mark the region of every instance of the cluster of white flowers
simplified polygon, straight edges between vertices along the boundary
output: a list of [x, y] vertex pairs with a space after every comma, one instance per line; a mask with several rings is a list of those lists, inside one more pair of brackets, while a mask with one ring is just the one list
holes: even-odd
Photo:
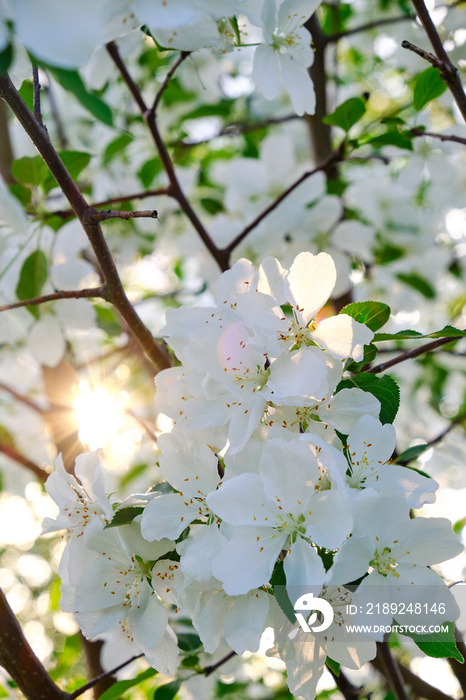
[[[67, 475], [60, 463], [46, 486], [61, 509], [57, 520], [44, 523], [44, 532], [67, 528], [71, 534], [60, 567], [63, 609], [74, 613], [86, 637], [94, 638], [118, 626], [158, 670], [174, 674], [178, 661], [176, 637], [171, 627], [179, 610], [191, 618], [207, 653], [213, 653], [222, 642], [239, 654], [257, 651], [265, 627], [274, 627], [276, 644], [271, 651], [286, 662], [290, 691], [312, 699], [327, 658], [355, 669], [376, 655], [375, 643], [384, 637], [377, 629], [365, 636], [347, 632], [349, 602], [360, 611], [368, 601], [392, 604], [412, 612], [414, 603], [433, 603], [421, 618], [413, 612], [403, 617], [403, 624], [438, 622], [438, 605], [443, 604], [443, 620], [455, 620], [459, 610], [446, 584], [429, 566], [456, 556], [463, 550], [447, 519], [410, 518], [410, 510], [434, 501], [437, 482], [413, 470], [389, 463], [396, 444], [394, 427], [379, 421], [380, 401], [360, 388], [337, 390], [347, 360], [360, 361], [374, 332], [345, 313], [324, 319], [322, 311], [335, 285], [335, 267], [329, 254], [300, 253], [287, 271], [275, 258], [267, 258], [257, 270], [248, 260], [241, 260], [219, 278], [216, 306], [170, 310], [164, 334], [182, 365], [159, 373], [156, 380], [159, 408], [176, 422], [172, 431], [159, 437], [161, 483], [146, 494], [131, 496], [113, 510], [106, 495], [96, 453], [79, 457], [75, 478]], [[309, 589], [332, 605], [335, 618], [326, 633], [307, 633], [285, 614], [283, 591], [292, 607]], [[390, 625], [394, 608], [379, 606], [372, 621]]]
[[320, 4], [320, 0], [172, 0], [113, 0], [98, 3], [88, 0], [77, 4], [71, 0], [47, 0], [39, 5], [31, 0], [7, 0], [5, 5], [0, 5], [0, 53], [9, 45], [8, 21], [12, 21], [15, 34], [25, 47], [39, 60], [51, 65], [68, 68], [82, 67], [93, 51], [107, 42], [142, 26], [146, 27], [162, 48], [193, 51], [205, 48], [224, 53], [248, 44], [247, 27], [253, 28], [255, 49], [253, 79], [267, 100], [275, 99], [281, 90], [287, 91], [297, 114], [315, 113], [315, 97], [313, 85], [307, 70], [314, 58], [310, 34], [303, 26]]

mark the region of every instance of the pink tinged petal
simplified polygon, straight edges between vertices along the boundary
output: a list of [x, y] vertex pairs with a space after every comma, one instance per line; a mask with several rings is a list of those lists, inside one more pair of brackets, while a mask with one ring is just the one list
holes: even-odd
[[251, 528], [250, 531], [234, 535], [214, 561], [212, 569], [215, 577], [222, 581], [225, 592], [232, 596], [246, 594], [251, 590], [260, 587], [269, 581], [277, 558], [287, 538], [286, 534], [275, 532], [270, 528]]
[[142, 516], [141, 527], [142, 536], [148, 541], [161, 540], [165, 538], [172, 540], [176, 540], [187, 526], [200, 515], [199, 509], [201, 505], [196, 500], [175, 493], [160, 496], [155, 498], [147, 504]]
[[279, 66], [279, 61], [278, 56], [271, 46], [263, 44], [257, 47], [254, 56], [254, 60], [252, 74], [252, 78], [263, 94], [266, 100], [272, 100], [277, 97], [280, 91]]
[[262, 590], [253, 591], [243, 596], [238, 596], [233, 598], [233, 608], [225, 615], [223, 628], [225, 640], [230, 648], [240, 655], [247, 651], [256, 652], [259, 647], [261, 637], [266, 625], [266, 620], [269, 609], [269, 594]]
[[345, 314], [341, 314], [323, 320], [318, 324], [316, 330], [312, 333], [312, 337], [315, 342], [329, 351], [332, 356], [337, 359], [345, 359], [350, 357], [356, 361], [362, 361], [364, 354], [364, 345], [369, 344], [372, 340], [374, 336], [373, 332], [365, 325], [357, 322], [351, 317]]
[[464, 548], [459, 538], [453, 533], [451, 521], [445, 518], [426, 518], [420, 517], [409, 521], [405, 531], [405, 536], [400, 538], [399, 542], [391, 544], [387, 537], [387, 546], [391, 545], [393, 556], [400, 562], [409, 562], [430, 565], [439, 563], [455, 557], [463, 552]]
[[334, 585], [343, 585], [357, 579], [365, 574], [369, 567], [369, 563], [372, 559], [374, 554], [374, 545], [371, 537], [353, 537], [347, 541], [336, 555], [332, 566], [327, 575], [327, 583]]
[[320, 253], [316, 256], [304, 251], [296, 257], [289, 271], [287, 280], [288, 284], [288, 299], [295, 309], [298, 308], [297, 313], [298, 322], [304, 326], [308, 324], [329, 299], [336, 281], [336, 272], [334, 263], [331, 257], [325, 253]]
[[361, 416], [368, 414], [375, 419], [379, 417], [381, 406], [380, 402], [370, 393], [357, 388], [347, 389], [345, 388], [340, 391], [327, 403], [322, 404], [319, 408], [318, 415], [325, 422], [331, 425], [344, 434], [348, 435], [357, 423]]
[[346, 491], [340, 490], [318, 492], [308, 503], [310, 513], [306, 514], [306, 535], [319, 546], [334, 550], [340, 547], [350, 533], [353, 525], [353, 520], [351, 512], [351, 502]]
[[221, 305], [225, 302], [234, 302], [239, 294], [250, 291], [255, 273], [254, 265], [249, 260], [242, 258], [235, 263], [231, 269], [224, 272], [219, 278], [217, 285], [217, 294], [218, 304]]
[[321, 560], [315, 548], [299, 536], [296, 541], [291, 547], [291, 551], [286, 557], [284, 561], [284, 569], [286, 576], [287, 587], [322, 586], [325, 579], [325, 569]]
[[242, 474], [222, 484], [219, 490], [208, 495], [206, 502], [210, 509], [223, 520], [236, 526], [273, 526], [277, 518], [278, 510], [275, 504], [268, 499], [265, 493], [263, 482], [260, 476], [253, 474]]
[[225, 544], [227, 540], [221, 534], [216, 524], [203, 527], [181, 543], [177, 545], [177, 552], [181, 555], [180, 566], [182, 572], [186, 577], [196, 581], [205, 582], [211, 578], [212, 574], [212, 562]]
[[167, 481], [177, 490], [194, 497], [200, 496], [199, 490], [205, 495], [209, 492], [216, 489], [219, 479], [217, 469], [218, 460], [216, 456], [208, 446], [194, 434], [181, 426], [177, 426], [172, 432], [159, 436], [158, 443], [161, 453], [159, 461], [160, 467]]
[[271, 366], [269, 379], [266, 386], [268, 397], [272, 402], [285, 405], [302, 406], [312, 405], [317, 400], [324, 399], [329, 389], [327, 378], [327, 367], [324, 354], [320, 349], [303, 347], [298, 350], [277, 359]]
[[314, 54], [310, 53], [309, 59], [304, 61], [304, 65], [297, 61], [296, 53], [288, 52], [280, 56], [280, 65], [283, 78], [286, 89], [291, 99], [294, 111], [299, 116], [305, 114], [314, 114], [316, 106], [316, 97], [313, 83], [308, 71], [308, 66], [312, 63], [313, 55]]
[[279, 439], [270, 439], [265, 442], [260, 463], [260, 473], [263, 480], [265, 493], [268, 498], [275, 503], [279, 510], [285, 513], [299, 514], [303, 511], [314, 492], [314, 487], [320, 476], [317, 462], [309, 445], [297, 439], [290, 441]]

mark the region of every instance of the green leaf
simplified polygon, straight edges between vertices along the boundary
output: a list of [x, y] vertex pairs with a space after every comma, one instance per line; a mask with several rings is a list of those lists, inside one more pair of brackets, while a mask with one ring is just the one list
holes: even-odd
[[113, 116], [111, 110], [100, 97], [94, 93], [87, 90], [78, 72], [49, 66], [49, 70], [60, 85], [67, 91], [72, 93], [76, 97], [83, 107], [89, 111], [95, 118], [109, 126], [113, 126]]
[[21, 85], [18, 91], [30, 110], [33, 111], [33, 84], [31, 80], [24, 80]]
[[118, 681], [107, 690], [100, 696], [100, 700], [118, 700], [122, 694], [123, 694], [128, 690], [138, 685], [144, 681], [152, 677], [158, 673], [155, 669], [150, 668], [141, 673], [133, 679]]
[[19, 182], [30, 185], [38, 186], [43, 184], [51, 173], [41, 157], [42, 156], [34, 156], [30, 157], [26, 156], [14, 161], [11, 168], [13, 177]]
[[232, 28], [235, 35], [236, 41], [238, 45], [241, 45], [242, 41], [241, 40], [241, 35], [239, 27], [237, 17], [233, 16], [228, 18], [228, 20]]
[[124, 132], [109, 143], [105, 149], [103, 155], [102, 159], [103, 165], [107, 165], [109, 163], [117, 156], [124, 151], [124, 150], [129, 144], [133, 140], [133, 136], [127, 132]]
[[287, 593], [286, 584], [286, 578], [282, 561], [279, 561], [275, 566], [270, 582], [277, 602], [286, 616], [292, 623], [296, 623], [296, 617], [295, 612]]
[[12, 434], [11, 433], [4, 425], [0, 424], [0, 442], [8, 447], [10, 447], [14, 448], [15, 446], [15, 440]]
[[153, 696], [153, 700], [173, 700], [177, 694], [180, 688], [183, 681], [182, 678], [163, 685], [156, 688]]
[[326, 664], [334, 674], [338, 677], [340, 674], [340, 664], [329, 657], [327, 656], [326, 660]]
[[349, 371], [356, 374], [360, 372], [367, 365], [371, 363], [375, 360], [378, 353], [378, 348], [372, 344], [364, 346], [364, 352], [363, 361], [357, 362], [350, 360], [345, 366], [345, 370]]
[[398, 273], [397, 278], [404, 283], [420, 292], [423, 296], [429, 299], [433, 299], [436, 295], [434, 287], [424, 278], [416, 273], [412, 273], [408, 274], [404, 273]]
[[458, 338], [466, 336], [466, 331], [447, 325], [443, 329], [424, 335], [417, 331], [411, 330], [406, 330], [400, 331], [394, 334], [386, 333], [379, 333], [375, 334], [373, 342], [392, 340], [426, 339], [431, 338], [435, 339], [440, 338]]
[[25, 186], [18, 184], [9, 185], [9, 189], [12, 194], [19, 200], [24, 207], [30, 204], [32, 198], [32, 194], [31, 189]]
[[439, 70], [434, 67], [429, 67], [417, 76], [413, 96], [413, 105], [416, 110], [420, 111], [431, 101], [445, 92], [447, 85], [441, 78]]
[[439, 622], [443, 627], [447, 627], [447, 631], [429, 634], [425, 634], [421, 635], [412, 633], [402, 633], [406, 636], [410, 637], [421, 650], [428, 656], [436, 658], [453, 658], [462, 664], [464, 660], [456, 645], [454, 627], [454, 622]]
[[131, 523], [134, 519], [136, 517], [142, 513], [144, 509], [142, 506], [128, 506], [116, 511], [110, 523], [106, 524], [104, 528], [105, 529], [126, 525]]
[[381, 124], [396, 125], [403, 125], [407, 122], [401, 118], [396, 116], [394, 117], [386, 117], [381, 119], [380, 122]]
[[367, 142], [377, 148], [384, 146], [392, 146], [413, 151], [412, 136], [408, 131], [401, 132], [397, 130], [389, 130], [383, 134], [378, 135], [374, 137]]
[[4, 74], [8, 71], [13, 60], [13, 48], [11, 44], [8, 44], [7, 47], [0, 52], [0, 74]]
[[154, 157], [144, 163], [140, 169], [137, 174], [144, 188], [148, 188], [152, 183], [155, 177], [162, 169], [161, 161], [158, 157]]
[[380, 302], [370, 301], [366, 301], [362, 302], [354, 302], [347, 305], [340, 311], [340, 313], [349, 315], [357, 321], [364, 324], [373, 331], [375, 331], [382, 327], [389, 319], [391, 310], [388, 305]]
[[322, 121], [327, 124], [340, 127], [346, 132], [364, 116], [366, 109], [364, 101], [360, 98], [355, 97], [348, 100], [341, 105], [338, 106], [334, 112], [323, 117]]
[[[22, 301], [39, 296], [46, 281], [48, 276], [48, 267], [47, 258], [41, 249], [36, 249], [24, 262], [22, 266], [19, 280], [16, 289], [16, 295], [18, 299]], [[26, 308], [38, 319], [39, 313], [37, 308], [32, 306]]]
[[[77, 179], [79, 175], [89, 163], [91, 158], [91, 154], [79, 151], [73, 151], [59, 151], [58, 154], [73, 180]], [[47, 176], [43, 181], [42, 186], [45, 192], [48, 192], [52, 189], [58, 186], [55, 179], [49, 170]]]
[[196, 650], [201, 647], [202, 643], [198, 635], [193, 633], [178, 633], [177, 636], [178, 642], [178, 646], [182, 651], [187, 652], [191, 652]]
[[398, 386], [394, 379], [388, 375], [380, 377], [367, 373], [363, 373], [353, 377], [341, 380], [336, 389], [337, 392], [344, 388], [358, 388], [371, 393], [381, 402], [380, 420], [383, 424], [392, 423], [396, 416], [399, 407], [400, 399], [400, 391]]
[[400, 454], [397, 458], [394, 463], [406, 463], [410, 462], [414, 460], [423, 453], [430, 447], [428, 444], [420, 444], [408, 448]]

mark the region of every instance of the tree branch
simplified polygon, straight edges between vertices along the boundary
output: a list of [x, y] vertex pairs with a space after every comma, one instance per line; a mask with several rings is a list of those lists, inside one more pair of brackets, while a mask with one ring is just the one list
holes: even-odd
[[444, 337], [446, 338], [441, 338], [428, 343], [420, 347], [404, 352], [392, 359], [368, 369], [367, 372], [377, 374], [382, 372], [399, 363], [409, 359], [412, 359], [426, 353], [431, 352], [444, 345], [458, 340], [458, 337]]
[[144, 656], [144, 654], [142, 653], [132, 657], [114, 668], [108, 671], [104, 672], [100, 674], [84, 685], [79, 688], [69, 695], [69, 700], [74, 700], [88, 690], [91, 689], [104, 679], [114, 674], [135, 660]]
[[405, 14], [395, 17], [381, 18], [349, 29], [325, 37], [325, 42], [326, 44], [338, 42], [341, 38], [345, 38], [354, 34], [373, 29], [386, 25], [408, 20], [416, 20], [416, 14]]
[[202, 672], [206, 677], [212, 674], [216, 670], [231, 659], [236, 656], [236, 652], [231, 650], [228, 654], [217, 662], [202, 669]]
[[155, 210], [127, 211], [111, 210], [104, 210], [102, 211], [96, 210], [87, 214], [87, 217], [90, 223], [94, 223], [111, 219], [116, 219], [129, 220], [135, 218], [149, 218], [158, 219], [158, 212]]
[[240, 233], [236, 236], [224, 250], [230, 255], [233, 250], [239, 245], [250, 232], [254, 229], [273, 211], [304, 181], [316, 173], [322, 171], [327, 171], [329, 166], [342, 160], [342, 155], [345, 142], [344, 140], [335, 152], [332, 153], [314, 169], [307, 171], [283, 192], [267, 207]]
[[[466, 97], [458, 70], [451, 61], [444, 47], [435, 25], [425, 4], [424, 0], [411, 0], [416, 11], [418, 17], [428, 37], [440, 64], [437, 67], [442, 78], [449, 88], [463, 117], [466, 122]], [[409, 42], [403, 42], [402, 46], [409, 49]]]
[[[171, 194], [168, 188], [157, 188], [159, 189], [149, 190], [128, 195], [117, 196], [99, 202], [95, 202], [89, 206], [96, 209], [100, 207], [104, 207], [113, 204], [129, 202], [135, 199], [141, 199], [156, 196], [167, 196]], [[75, 213], [71, 208], [66, 210], [61, 210], [50, 212], [50, 216], [57, 216], [64, 219], [75, 217]]]
[[27, 458], [5, 443], [0, 443], [0, 453], [2, 453], [19, 464], [25, 467], [35, 474], [43, 483], [48, 479], [49, 472]]
[[466, 138], [461, 137], [457, 136], [425, 131], [423, 129], [415, 128], [411, 128], [410, 133], [414, 136], [426, 136], [438, 139], [443, 142], [453, 142], [462, 144], [466, 146]]
[[34, 62], [32, 66], [33, 78], [33, 115], [36, 120], [40, 126], [44, 127], [41, 110], [41, 104], [40, 95], [41, 85], [39, 81], [39, 77], [38, 66]]
[[389, 687], [393, 692], [398, 700], [408, 700], [404, 683], [404, 681], [397, 663], [393, 656], [392, 656], [388, 641], [381, 642], [383, 643], [377, 642], [377, 655], [381, 663], [381, 669]]
[[361, 698], [365, 698], [370, 699], [371, 694], [365, 691], [361, 688], [359, 688], [352, 684], [341, 670], [337, 676], [328, 665], [326, 667], [332, 676], [336, 686], [346, 700], [361, 700]]
[[159, 347], [149, 330], [140, 319], [126, 295], [115, 264], [99, 224], [91, 224], [86, 220], [89, 210], [89, 206], [56, 152], [45, 129], [38, 124], [11, 81], [8, 75], [0, 75], [0, 96], [9, 106], [38, 150], [80, 221], [87, 235], [98, 261], [104, 279], [105, 298], [114, 305], [146, 353], [157, 369], [168, 368], [171, 363], [165, 351]]
[[156, 113], [158, 106], [164, 92], [168, 86], [170, 80], [173, 76], [176, 71], [183, 61], [190, 55], [190, 51], [181, 51], [180, 55], [172, 65], [166, 74], [165, 78], [156, 94], [154, 101], [149, 113], [150, 118], [154, 117]]
[[14, 680], [20, 690], [28, 700], [69, 700], [69, 695], [57, 687], [32, 650], [25, 637], [17, 620], [12, 611], [4, 594], [0, 588], [0, 663]]
[[[423, 680], [415, 674], [407, 667], [400, 663], [398, 663], [399, 670], [405, 682], [412, 690], [415, 697], [425, 698], [428, 700], [453, 700], [452, 698], [444, 693], [440, 690]], [[384, 674], [382, 664], [380, 659], [378, 656], [370, 662], [382, 675]]]
[[107, 50], [112, 59], [119, 70], [122, 77], [141, 112], [151, 134], [170, 183], [169, 193], [178, 203], [181, 209], [190, 221], [221, 270], [225, 271], [229, 266], [229, 256], [216, 246], [184, 194], [177, 178], [174, 166], [158, 128], [155, 116], [146, 105], [138, 87], [132, 78], [122, 60], [115, 42], [110, 42], [107, 46]]
[[22, 403], [30, 408], [39, 414], [43, 414], [47, 411], [27, 397], [19, 393], [12, 388], [0, 381], [0, 390], [6, 391], [11, 395], [18, 401]]
[[22, 307], [39, 305], [48, 302], [63, 299], [96, 298], [98, 297], [105, 298], [105, 287], [99, 287], [90, 289], [90, 288], [74, 291], [60, 291], [26, 300], [24, 300], [1, 306], [0, 307], [0, 312]]

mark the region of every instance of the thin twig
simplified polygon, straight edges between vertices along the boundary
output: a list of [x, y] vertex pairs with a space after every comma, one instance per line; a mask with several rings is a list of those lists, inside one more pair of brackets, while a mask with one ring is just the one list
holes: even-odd
[[212, 137], [191, 141], [180, 140], [169, 142], [169, 145], [177, 147], [180, 146], [188, 148], [203, 144], [208, 143], [214, 139], [225, 136], [235, 136], [256, 131], [260, 129], [288, 122], [302, 118], [295, 114], [290, 114], [282, 117], [272, 118], [260, 121], [249, 123], [236, 123], [226, 125], [216, 134]]
[[[125, 203], [137, 199], [141, 199], [156, 196], [167, 196], [171, 194], [168, 188], [158, 188], [151, 190], [147, 190], [143, 192], [139, 192], [132, 194], [113, 197], [105, 200], [93, 203], [90, 206], [94, 208], [104, 207], [112, 204]], [[75, 216], [75, 212], [71, 209], [64, 210], [61, 210], [50, 212], [50, 216], [56, 216], [65, 219], [71, 218]]]
[[[429, 684], [414, 673], [407, 667], [400, 663], [398, 663], [399, 670], [405, 682], [411, 689], [415, 698], [416, 697], [425, 698], [429, 700], [454, 700], [450, 697], [437, 688]], [[378, 656], [369, 663], [383, 675], [383, 667], [380, 659]]]
[[20, 453], [12, 447], [4, 443], [0, 443], [0, 453], [2, 453], [6, 456], [25, 467], [35, 474], [42, 482], [46, 481], [49, 475], [49, 472]]
[[397, 663], [392, 654], [387, 640], [381, 643], [377, 643], [377, 655], [381, 661], [382, 671], [389, 687], [393, 692], [398, 700], [408, 700], [405, 687], [404, 681]]
[[145, 655], [142, 653], [132, 657], [114, 668], [108, 671], [103, 672], [93, 679], [70, 694], [69, 695], [69, 700], [74, 700], [88, 690], [96, 686], [99, 682], [108, 677], [114, 674], [118, 671], [125, 667], [135, 660], [140, 658]]
[[307, 171], [283, 192], [249, 224], [235, 237], [225, 249], [230, 254], [244, 239], [250, 232], [254, 229], [292, 193], [300, 184], [310, 177], [318, 172], [326, 170], [331, 163], [336, 163], [342, 160], [343, 147], [345, 142], [343, 141], [335, 152], [331, 153], [328, 157], [312, 170]]
[[236, 651], [230, 651], [227, 655], [217, 662], [216, 663], [203, 668], [202, 672], [206, 677], [212, 674], [216, 670], [231, 659], [236, 656]]
[[457, 341], [460, 337], [444, 337], [428, 343], [420, 347], [404, 352], [392, 359], [368, 369], [367, 372], [377, 374], [382, 372], [399, 363], [409, 359], [412, 359], [426, 353], [431, 352], [442, 346], [452, 342]]
[[99, 224], [91, 224], [86, 219], [89, 207], [84, 197], [61, 160], [53, 146], [45, 129], [41, 128], [36, 121], [7, 74], [1, 74], [0, 79], [0, 96], [8, 105], [31, 139], [78, 217], [96, 256], [104, 280], [105, 298], [116, 308], [151, 361], [158, 370], [170, 367], [171, 363], [167, 353], [157, 343], [148, 329], [137, 314], [125, 293], [116, 265]]
[[96, 223], [100, 221], [105, 221], [111, 219], [116, 219], [129, 220], [135, 218], [151, 218], [159, 220], [158, 217], [158, 212], [154, 210], [126, 211], [112, 210], [94, 210], [96, 211], [87, 214], [90, 223]]
[[411, 128], [410, 133], [414, 136], [426, 136], [438, 139], [443, 142], [453, 142], [462, 144], [466, 146], [466, 138], [461, 137], [454, 135], [450, 135], [432, 132], [426, 131], [422, 129], [416, 128]]
[[221, 270], [225, 271], [229, 266], [229, 255], [217, 247], [187, 199], [179, 183], [173, 164], [158, 128], [155, 116], [146, 105], [139, 88], [133, 80], [126, 67], [121, 57], [115, 42], [110, 42], [106, 47], [110, 56], [119, 70], [122, 77], [141, 112], [151, 134], [170, 183], [169, 193], [178, 203], [181, 209], [190, 221]]
[[134, 419], [146, 432], [155, 444], [157, 444], [157, 437], [151, 429], [144, 420], [137, 416], [131, 409], [126, 409], [126, 413]]
[[411, 51], [430, 63], [436, 68], [440, 71], [443, 69], [443, 63], [433, 54], [410, 42], [406, 40], [403, 40], [401, 46], [406, 49]]
[[451, 61], [444, 47], [435, 25], [425, 4], [424, 0], [411, 0], [416, 11], [418, 17], [427, 35], [441, 66], [437, 66], [442, 78], [450, 90], [463, 117], [466, 122], [466, 96], [458, 70]]
[[155, 116], [158, 106], [164, 92], [168, 86], [170, 80], [173, 76], [176, 71], [183, 61], [190, 55], [190, 51], [182, 51], [179, 56], [169, 69], [159, 89], [156, 94], [153, 104], [150, 110], [150, 117]]
[[33, 115], [36, 120], [42, 127], [44, 126], [41, 112], [41, 108], [40, 93], [41, 87], [39, 79], [39, 75], [38, 66], [34, 62], [32, 66], [33, 78]]
[[51, 116], [54, 123], [59, 145], [62, 150], [66, 150], [69, 146], [69, 144], [62, 119], [59, 112], [53, 87], [52, 87], [50, 74], [46, 73], [47, 81], [47, 85], [44, 90], [48, 98]]
[[370, 693], [352, 684], [342, 671], [340, 669], [339, 675], [335, 674], [333, 670], [327, 665], [326, 667], [332, 676], [336, 686], [346, 700], [361, 700], [361, 698], [370, 699]]
[[343, 38], [362, 32], [377, 28], [386, 25], [409, 20], [416, 20], [416, 14], [404, 14], [399, 16], [378, 19], [371, 22], [365, 23], [355, 27], [325, 37], [326, 43], [334, 43]]
[[30, 408], [36, 412], [40, 414], [45, 413], [46, 409], [44, 409], [27, 397], [19, 393], [12, 388], [0, 381], [0, 390], [7, 392], [17, 400]]
[[100, 287], [73, 291], [58, 291], [54, 293], [12, 303], [6, 305], [0, 306], [0, 312], [28, 306], [36, 306], [48, 302], [63, 299], [96, 298], [98, 297], [103, 298], [105, 297], [105, 290], [104, 285]]

